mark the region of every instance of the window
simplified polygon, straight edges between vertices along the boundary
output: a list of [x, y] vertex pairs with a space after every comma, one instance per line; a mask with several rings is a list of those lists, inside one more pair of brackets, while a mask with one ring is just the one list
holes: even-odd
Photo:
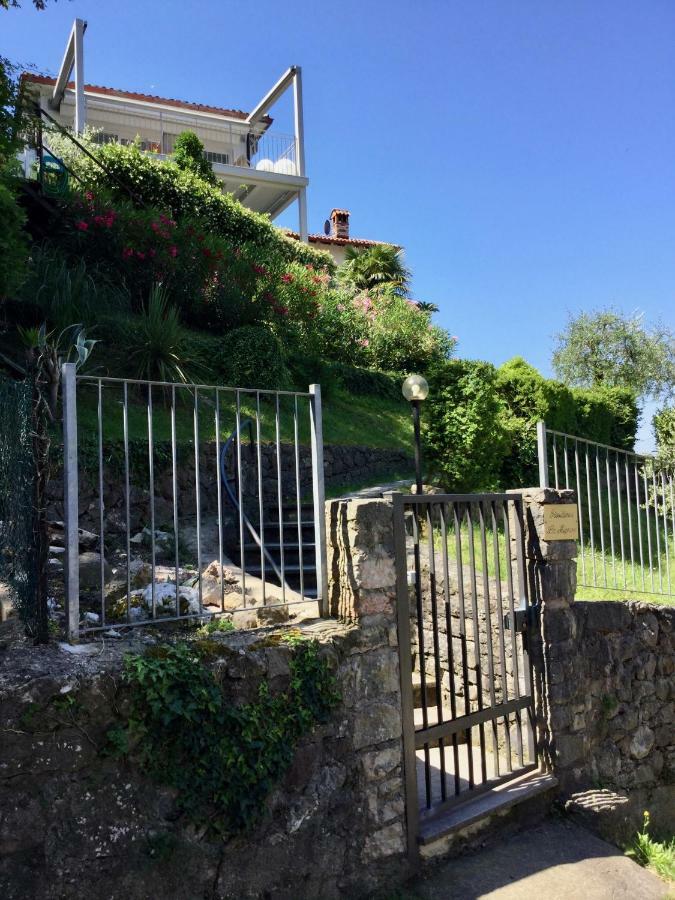
[[119, 139], [119, 135], [102, 132], [97, 132], [93, 137], [94, 143], [101, 144], [116, 143]]
[[211, 151], [204, 151], [204, 155], [207, 160], [211, 163], [217, 163], [227, 165], [230, 163], [230, 158], [228, 153], [215, 152]]

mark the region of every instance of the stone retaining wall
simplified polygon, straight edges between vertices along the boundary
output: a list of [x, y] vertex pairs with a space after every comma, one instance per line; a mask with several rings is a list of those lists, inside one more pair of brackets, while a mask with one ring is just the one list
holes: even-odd
[[[412, 468], [412, 460], [404, 451], [360, 446], [326, 445], [324, 449], [324, 475], [327, 488], [358, 482]], [[118, 452], [114, 456], [114, 462], [109, 462], [111, 447], [106, 447], [104, 474], [105, 531], [110, 535], [123, 534], [125, 530], [125, 504], [123, 458]], [[147, 451], [131, 461], [130, 517], [132, 534], [150, 523]], [[171, 525], [173, 518], [173, 483], [169, 446], [157, 443], [160, 454], [155, 462], [155, 520], [158, 527]], [[183, 520], [196, 517], [196, 488], [194, 452], [189, 445], [180, 445], [177, 479], [179, 516]], [[199, 485], [202, 516], [215, 516], [217, 512], [217, 480], [216, 447], [214, 441], [200, 444]], [[99, 529], [98, 494], [98, 471], [89, 473], [80, 466], [80, 526], [96, 533]], [[278, 491], [276, 448], [274, 444], [261, 444], [261, 466], [264, 504], [277, 505]], [[243, 488], [250, 505], [249, 514], [255, 516], [258, 502], [257, 457], [249, 451], [248, 443], [242, 445]], [[284, 499], [296, 501], [295, 454], [293, 444], [281, 444], [281, 479]], [[48, 518], [55, 520], [63, 520], [63, 490], [62, 471], [60, 467], [55, 469], [49, 484]], [[299, 451], [300, 493], [306, 502], [311, 502], [312, 480], [311, 453], [309, 446], [300, 446]], [[229, 474], [234, 473], [232, 459]]]
[[[181, 820], [173, 793], [141, 776], [136, 768], [102, 753], [114, 706], [125, 701], [118, 688], [122, 649], [144, 649], [140, 637], [125, 648], [111, 641], [93, 646], [93, 655], [67, 653], [55, 647], [33, 648], [18, 640], [8, 643], [0, 633], [0, 727], [2, 735], [0, 762], [0, 895], [7, 900], [69, 900], [86, 896], [92, 900], [146, 900], [150, 897], [187, 898], [276, 898], [282, 900], [359, 897], [377, 888], [398, 884], [406, 874], [398, 656], [392, 604], [386, 604], [363, 625], [342, 626], [329, 621], [303, 627], [305, 635], [320, 640], [335, 669], [342, 702], [329, 721], [300, 742], [290, 771], [281, 773], [269, 796], [263, 822], [249, 834], [229, 839], [210, 838]], [[234, 704], [252, 700], [264, 680], [272, 692], [285, 689], [289, 680], [289, 649], [258, 633], [219, 635], [227, 651], [215, 657], [222, 689]]]

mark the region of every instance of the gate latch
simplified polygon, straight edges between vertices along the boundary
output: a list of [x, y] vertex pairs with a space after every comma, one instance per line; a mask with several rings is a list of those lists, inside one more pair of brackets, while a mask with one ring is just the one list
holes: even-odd
[[511, 613], [507, 612], [504, 616], [503, 624], [505, 629], [512, 629], [518, 632], [529, 630], [537, 624], [540, 608], [538, 603], [533, 605], [519, 608], [514, 611], [513, 624], [511, 620]]

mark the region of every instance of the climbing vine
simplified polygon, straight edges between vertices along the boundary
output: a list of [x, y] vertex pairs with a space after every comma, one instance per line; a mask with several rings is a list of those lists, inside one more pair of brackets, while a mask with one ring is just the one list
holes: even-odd
[[291, 763], [297, 741], [325, 718], [339, 701], [335, 680], [317, 642], [293, 643], [290, 662], [290, 684], [286, 691], [273, 695], [264, 681], [260, 686], [256, 701], [237, 707], [226, 700], [212, 670], [205, 663], [204, 656], [210, 652], [210, 641], [163, 646], [125, 660], [124, 681], [131, 697], [128, 722], [113, 728], [108, 736], [111, 751], [131, 757], [146, 773], [177, 790], [179, 808], [193, 823], [219, 833], [241, 832], [255, 824], [261, 817], [266, 796]]

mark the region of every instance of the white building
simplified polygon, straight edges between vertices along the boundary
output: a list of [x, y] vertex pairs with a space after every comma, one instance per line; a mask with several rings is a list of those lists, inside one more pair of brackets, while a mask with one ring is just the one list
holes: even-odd
[[[139, 139], [143, 149], [161, 159], [172, 154], [175, 139], [181, 131], [190, 130], [196, 133], [204, 144], [205, 154], [224, 189], [247, 207], [275, 218], [296, 200], [298, 207], [298, 230], [301, 240], [308, 240], [306, 191], [309, 182], [305, 172], [301, 68], [291, 66], [251, 112], [210, 106], [85, 83], [84, 73], [84, 37], [86, 22], [76, 18], [57, 78], [25, 73], [22, 81], [49, 117], [80, 135], [86, 124], [98, 130], [100, 141], [127, 143]], [[285, 92], [293, 89], [294, 134], [276, 134], [269, 111]]]

